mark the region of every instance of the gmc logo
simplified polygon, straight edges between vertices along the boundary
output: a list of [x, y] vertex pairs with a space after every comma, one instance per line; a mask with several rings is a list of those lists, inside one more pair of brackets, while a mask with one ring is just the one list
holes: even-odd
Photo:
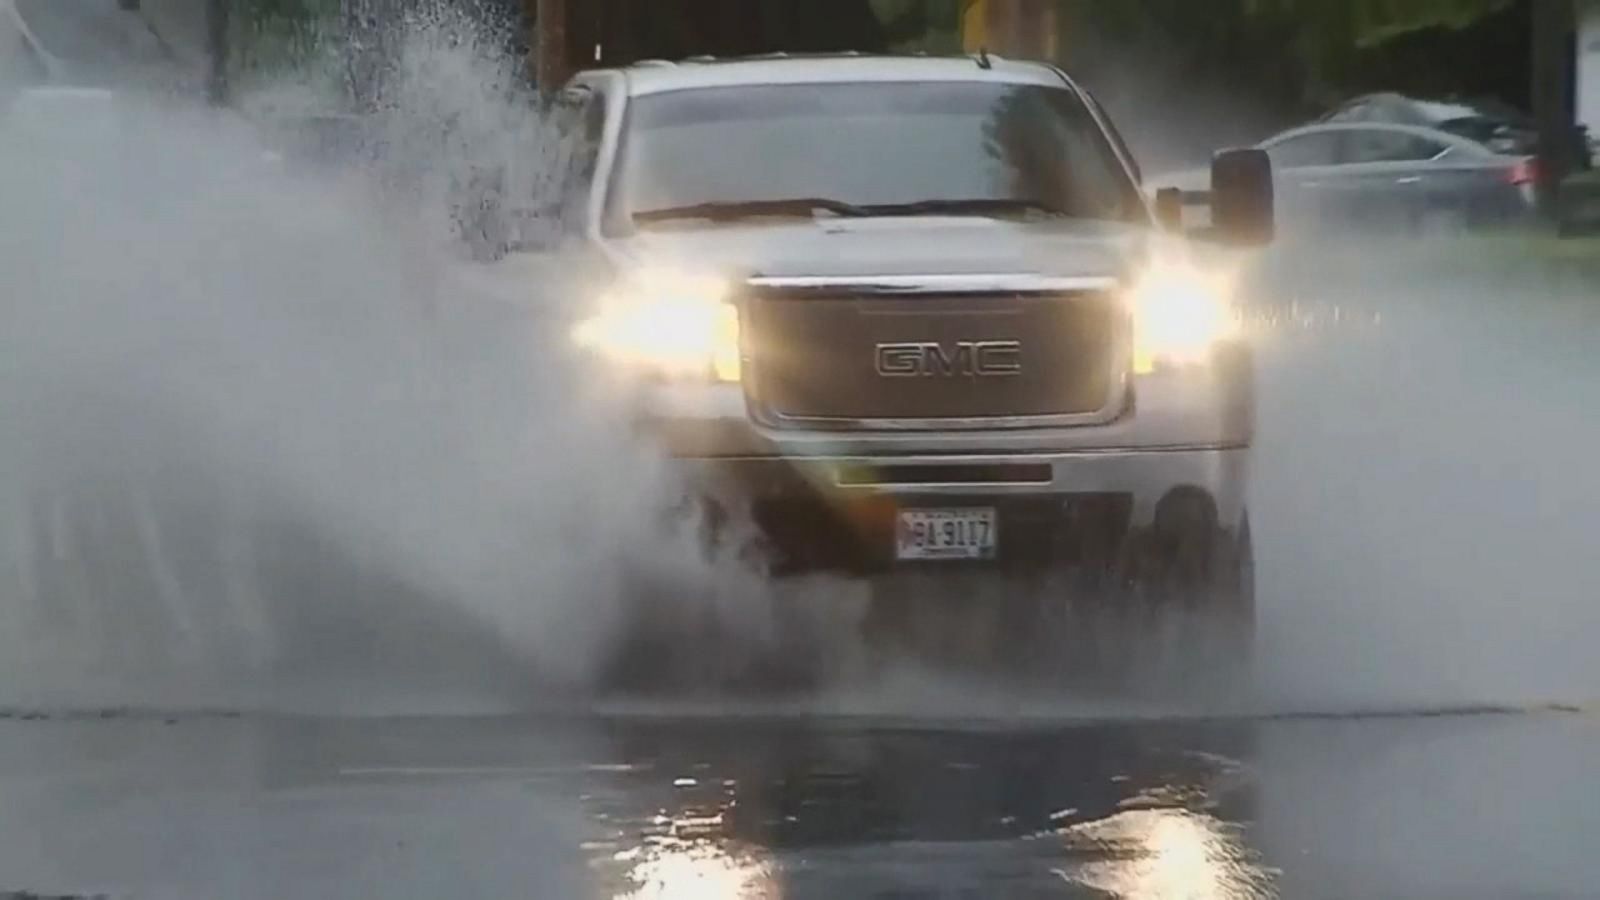
[[974, 342], [962, 341], [949, 346], [936, 342], [876, 344], [876, 371], [880, 377], [957, 377], [986, 378], [1019, 376], [1022, 371], [1022, 349], [1020, 341], [992, 341]]

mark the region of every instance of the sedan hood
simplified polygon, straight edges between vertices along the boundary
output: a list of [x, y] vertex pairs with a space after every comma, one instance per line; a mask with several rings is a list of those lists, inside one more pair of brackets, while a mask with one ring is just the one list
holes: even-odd
[[609, 242], [622, 264], [711, 270], [740, 277], [842, 277], [1005, 274], [1120, 277], [1147, 251], [1152, 231], [1118, 223], [1055, 220], [1030, 223], [975, 217], [824, 219], [799, 223], [729, 225], [654, 229]]

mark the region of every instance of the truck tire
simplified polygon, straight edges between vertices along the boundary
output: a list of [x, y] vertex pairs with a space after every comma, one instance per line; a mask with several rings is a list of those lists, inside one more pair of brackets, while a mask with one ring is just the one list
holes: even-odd
[[1176, 533], [1149, 528], [1129, 535], [1112, 564], [1021, 575], [956, 570], [895, 573], [873, 578], [863, 637], [872, 654], [881, 660], [911, 659], [944, 669], [971, 670], [1060, 687], [1122, 693], [1169, 695], [1173, 688], [1235, 699], [1249, 689], [1255, 633], [1255, 571], [1253, 542], [1248, 518], [1235, 530], [1218, 529], [1211, 518]]
[[511, 236], [508, 215], [503, 202], [503, 174], [499, 172], [475, 169], [457, 196], [453, 214], [460, 238], [474, 262], [494, 262], [504, 257], [510, 248]]
[[1219, 554], [1214, 564], [1214, 570], [1218, 576], [1212, 584], [1214, 609], [1233, 623], [1232, 636], [1238, 642], [1235, 648], [1248, 655], [1253, 653], [1256, 627], [1256, 578], [1253, 539], [1249, 519], [1245, 517], [1237, 534], [1218, 542]]
[[1235, 700], [1249, 690], [1252, 677], [1256, 626], [1255, 557], [1248, 515], [1234, 531], [1214, 527], [1175, 535], [1150, 531], [1133, 537], [1125, 550], [1122, 579], [1126, 609], [1135, 622], [1127, 633], [1131, 651], [1126, 663], [1132, 680], [1163, 689], [1170, 687]]

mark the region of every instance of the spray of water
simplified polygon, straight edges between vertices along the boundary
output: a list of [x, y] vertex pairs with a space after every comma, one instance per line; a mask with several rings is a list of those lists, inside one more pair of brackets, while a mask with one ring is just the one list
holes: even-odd
[[[520, 173], [502, 188], [535, 204], [561, 151], [518, 90], [515, 66], [437, 17], [404, 28], [379, 130], [354, 171], [307, 173], [271, 156], [248, 120], [186, 105], [124, 98], [112, 140], [85, 140], [84, 123], [5, 134], [0, 149], [0, 468], [0, 704], [270, 705], [361, 713], [523, 707], [606, 682], [617, 666], [645, 680], [728, 686], [770, 660], [800, 657], [811, 670], [847, 675], [858, 646], [859, 590], [824, 581], [772, 587], [738, 562], [706, 556], [674, 467], [632, 437], [620, 396], [569, 357], [566, 302], [582, 295], [581, 275], [561, 259], [468, 264], [454, 239], [454, 199], [473, 170]], [[1429, 248], [1286, 247], [1265, 261], [1260, 300], [1262, 430], [1254, 504], [1264, 626], [1260, 694], [1276, 708], [1587, 696], [1595, 691], [1596, 577], [1583, 560], [1600, 486], [1587, 459], [1582, 395], [1597, 330], [1593, 283], [1509, 264], [1459, 265], [1464, 244]], [[870, 685], [849, 679], [799, 708], [860, 714], [1117, 714], [1119, 707], [898, 665]], [[245, 110], [279, 109], [307, 92], [270, 84], [243, 101]]]
[[1600, 693], [1600, 669], [1592, 649], [1600, 638], [1599, 574], [1586, 552], [1600, 523], [1600, 481], [1589, 448], [1597, 437], [1589, 408], [1600, 328], [1600, 268], [1540, 260], [1552, 239], [1532, 234], [1386, 243], [1334, 240], [1284, 249], [1272, 262], [1263, 301], [1261, 428], [1255, 489], [1265, 660], [1261, 689], [1278, 706], [1327, 708], [1491, 702], [1590, 701]]
[[681, 485], [666, 463], [630, 437], [619, 402], [569, 362], [562, 292], [574, 287], [560, 261], [468, 265], [454, 241], [451, 201], [463, 173], [516, 161], [533, 176], [513, 188], [533, 194], [552, 144], [499, 58], [434, 19], [408, 29], [383, 124], [360, 171], [321, 175], [288, 167], [265, 149], [247, 120], [170, 102], [121, 98], [113, 141], [77, 141], [82, 120], [7, 134], [0, 170], [0, 268], [7, 276], [0, 312], [0, 461], [0, 568], [4, 573], [0, 703], [273, 704], [364, 711], [531, 703], [555, 690], [593, 684], [624, 644], [637, 604], [652, 603], [658, 616], [711, 619], [756, 652], [773, 630], [744, 570], [707, 561], [692, 522], [678, 514]]
[[[1600, 476], [1587, 449], [1596, 437], [1588, 409], [1600, 342], [1600, 269], [1578, 241], [1564, 251], [1542, 233], [1419, 236], [1397, 233], [1363, 236], [1330, 232], [1298, 239], [1290, 227], [1249, 278], [1258, 354], [1259, 420], [1251, 503], [1257, 556], [1260, 621], [1255, 702], [1266, 709], [1339, 711], [1355, 708], [1593, 700], [1600, 692], [1600, 607], [1593, 603], [1600, 578], [1585, 552], [1600, 525]], [[1084, 44], [1086, 75], [1152, 173], [1203, 165], [1216, 147], [1251, 145], [1296, 122], [1245, 91], [1174, 76], [1156, 48], [1103, 35]]]

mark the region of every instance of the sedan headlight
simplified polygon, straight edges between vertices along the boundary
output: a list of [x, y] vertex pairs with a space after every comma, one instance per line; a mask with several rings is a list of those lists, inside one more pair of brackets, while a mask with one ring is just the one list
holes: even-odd
[[640, 272], [600, 299], [598, 313], [578, 324], [573, 339], [581, 346], [618, 361], [668, 378], [709, 378], [725, 382], [739, 382], [741, 375], [740, 321], [737, 308], [729, 301], [730, 285], [724, 280], [669, 271]]
[[1145, 375], [1165, 366], [1179, 367], [1207, 363], [1217, 343], [1236, 336], [1240, 324], [1232, 301], [1230, 280], [1227, 276], [1203, 272], [1187, 262], [1156, 261], [1133, 286], [1129, 294], [1134, 334], [1134, 371]]

